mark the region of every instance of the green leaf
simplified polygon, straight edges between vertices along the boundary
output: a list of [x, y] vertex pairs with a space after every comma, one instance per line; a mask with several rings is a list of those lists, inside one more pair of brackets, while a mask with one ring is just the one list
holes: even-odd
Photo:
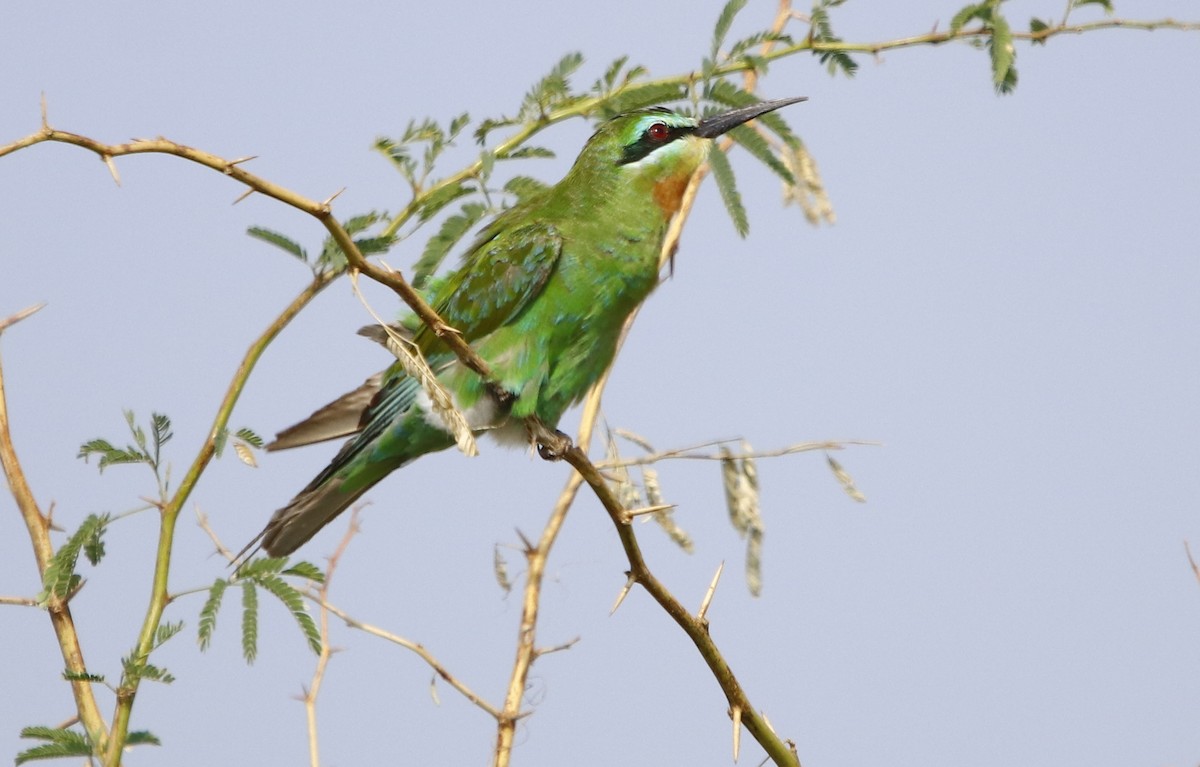
[[421, 258], [414, 264], [412, 284], [418, 288], [423, 287], [431, 276], [439, 267], [449, 252], [482, 218], [489, 209], [484, 203], [470, 202], [463, 205], [459, 212], [446, 218], [436, 234], [428, 240]]
[[977, 19], [988, 25], [990, 21], [995, 0], [984, 0], [986, 2], [974, 3], [964, 7], [953, 16], [950, 23], [950, 34], [956, 34], [969, 22]]
[[786, 183], [794, 186], [796, 182], [793, 175], [774, 152], [766, 140], [754, 129], [748, 126], [742, 125], [730, 130], [727, 134], [737, 143], [750, 152], [753, 156], [772, 170]]
[[249, 236], [275, 246], [306, 263], [308, 259], [306, 251], [295, 241], [278, 232], [261, 227], [251, 227], [246, 230]]
[[155, 638], [153, 646], [155, 650], [177, 634], [183, 629], [184, 625], [183, 621], [178, 621], [173, 623], [166, 623], [160, 624], [156, 632]]
[[26, 762], [41, 759], [68, 757], [88, 757], [92, 755], [92, 748], [86, 735], [74, 730], [37, 726], [23, 728], [20, 734], [22, 738], [50, 741], [45, 744], [31, 748], [18, 754], [14, 760], [16, 766]]
[[226, 579], [217, 578], [209, 590], [208, 596], [201, 610], [198, 625], [198, 642], [202, 651], [207, 650], [211, 643], [212, 637], [216, 627], [216, 620], [228, 583]]
[[277, 576], [264, 574], [255, 578], [255, 582], [283, 602], [298, 624], [305, 636], [312, 651], [318, 655], [321, 651], [321, 637], [318, 628], [306, 609], [302, 594], [295, 588]]
[[258, 434], [250, 428], [243, 427], [237, 430], [235, 436], [255, 448], [261, 449], [265, 443], [264, 439]]
[[243, 606], [242, 639], [243, 654], [247, 664], [252, 664], [256, 658], [257, 652], [258, 620], [258, 604], [256, 586], [256, 581], [247, 580], [242, 583], [242, 602]]
[[160, 739], [148, 731], [141, 730], [137, 731], [130, 731], [127, 735], [126, 741], [127, 745], [161, 745]]
[[[64, 598], [77, 587], [81, 579], [75, 572], [76, 565], [80, 551], [87, 543], [102, 554], [102, 547], [99, 543], [99, 538], [110, 520], [110, 515], [106, 513], [100, 515], [90, 514], [80, 526], [52, 557], [43, 576], [43, 589], [36, 599], [44, 605], [51, 597]], [[99, 561], [99, 555], [95, 561]]]
[[1072, 6], [1076, 8], [1094, 4], [1100, 5], [1105, 9], [1106, 13], [1111, 14], [1115, 11], [1111, 0], [1073, 0]]
[[500, 159], [505, 159], [546, 158], [553, 158], [556, 156], [554, 152], [548, 148], [537, 146], [527, 145], [518, 148], [510, 152]]
[[1005, 17], [995, 12], [992, 20], [991, 37], [989, 43], [989, 49], [993, 70], [993, 83], [998, 93], [1005, 94], [1012, 92], [1016, 85], [1017, 77], [1015, 66], [1015, 50], [1011, 29]]
[[127, 686], [135, 686], [139, 680], [153, 681], [171, 685], [175, 680], [174, 676], [165, 669], [146, 662], [135, 662], [131, 656], [122, 658], [122, 662], [125, 679], [123, 684]]
[[516, 118], [502, 117], [498, 118], [488, 118], [481, 121], [474, 132], [473, 136], [479, 145], [484, 145], [490, 132], [499, 128], [506, 127], [518, 124], [520, 120]]
[[84, 459], [87, 463], [92, 455], [100, 456], [98, 467], [101, 473], [108, 466], [116, 464], [141, 463], [150, 463], [150, 456], [134, 447], [117, 448], [105, 439], [94, 439], [82, 444], [76, 457]]
[[708, 161], [722, 199], [739, 236], [745, 237], [749, 230], [747, 215], [736, 187], [733, 171], [728, 159], [724, 152], [714, 150], [710, 155]]
[[677, 83], [647, 83], [621, 89], [598, 105], [599, 117], [606, 119], [633, 110], [678, 100], [687, 96], [687, 88]]
[[[535, 84], [524, 97], [520, 112], [520, 119], [527, 121], [540, 120], [552, 109], [566, 105], [580, 98], [571, 95], [569, 79], [585, 60], [580, 52], [572, 52], [565, 55], [554, 65], [549, 73]], [[478, 129], [476, 133], [477, 139], [479, 135]]]
[[259, 557], [243, 563], [238, 567], [236, 574], [239, 579], [250, 579], [263, 574], [276, 574], [283, 570], [288, 561], [286, 557]]
[[448, 130], [448, 140], [452, 140], [457, 137], [470, 121], [470, 115], [466, 112], [463, 113], [451, 119]]
[[418, 206], [418, 217], [421, 222], [427, 221], [453, 201], [464, 196], [477, 192], [474, 186], [460, 182], [436, 188], [422, 199]]
[[728, 0], [719, 15], [714, 30], [710, 51], [710, 59], [716, 60], [721, 46], [730, 28], [735, 17], [746, 5], [746, 0]]
[[515, 176], [507, 181], [503, 187], [503, 191], [516, 197], [518, 202], [522, 202], [543, 192], [549, 187], [546, 184], [537, 179], [527, 176]]
[[628, 61], [628, 56], [622, 56], [611, 63], [602, 76], [596, 82], [593, 87], [593, 91], [603, 98], [615, 90], [626, 86], [635, 79], [644, 75], [646, 71], [644, 67], [636, 65], [626, 70], [624, 68]]
[[[1051, 28], [1051, 24], [1035, 17], [1030, 20], [1030, 33], [1036, 36]], [[1035, 38], [1030, 42], [1034, 45], [1043, 45], [1047, 42], [1045, 37]]]
[[96, 683], [104, 683], [105, 679], [104, 675], [94, 674], [83, 672], [73, 672], [69, 670], [63, 670], [62, 675], [63, 679], [69, 681], [80, 681]]
[[[827, 8], [841, 4], [832, 2], [823, 2], [820, 6], [814, 6], [810, 18], [810, 35], [812, 42], [828, 45], [835, 45], [843, 40], [834, 34]], [[814, 49], [814, 53], [822, 64], [826, 65], [827, 70], [832, 76], [840, 71], [848, 77], [853, 77], [859, 66], [847, 52], [840, 50], [822, 50]]]
[[306, 561], [301, 561], [294, 564], [280, 573], [283, 575], [287, 575], [299, 577], [312, 581], [319, 584], [324, 582], [325, 577], [322, 571], [315, 565]]

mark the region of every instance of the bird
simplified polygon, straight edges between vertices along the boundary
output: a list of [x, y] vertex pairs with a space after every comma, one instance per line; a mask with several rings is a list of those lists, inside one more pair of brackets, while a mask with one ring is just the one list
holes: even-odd
[[[657, 286], [661, 252], [669, 223], [681, 207], [684, 190], [717, 138], [737, 126], [806, 97], [765, 101], [698, 118], [657, 106], [630, 111], [601, 123], [563, 179], [502, 212], [482, 229], [457, 268], [437, 284], [429, 304], [489, 365], [501, 395], [462, 364], [435, 332], [424, 326], [406, 331], [475, 433], [490, 433], [502, 444], [529, 444], [525, 419], [534, 416], [552, 430], [569, 407], [579, 402], [612, 363], [624, 322]], [[456, 443], [419, 383], [398, 362], [299, 423], [278, 433], [268, 450], [284, 449], [349, 436], [328, 466], [273, 516], [243, 551], [281, 557], [293, 553], [376, 483], [424, 454], [448, 448]], [[379, 337], [385, 330], [374, 326], [364, 334]]]

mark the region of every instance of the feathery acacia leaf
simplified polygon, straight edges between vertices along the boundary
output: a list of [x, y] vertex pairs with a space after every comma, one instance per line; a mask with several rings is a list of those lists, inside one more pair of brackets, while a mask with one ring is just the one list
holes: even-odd
[[156, 631], [153, 647], [156, 649], [161, 646], [167, 641], [182, 631], [184, 625], [183, 621], [161, 623]]
[[423, 288], [430, 277], [440, 266], [449, 252], [483, 217], [489, 210], [487, 205], [477, 202], [468, 202], [461, 207], [460, 212], [446, 218], [442, 223], [437, 233], [428, 240], [422, 255], [414, 265], [412, 285], [417, 288]]
[[218, 577], [209, 589], [208, 596], [201, 610], [198, 623], [198, 640], [201, 651], [206, 651], [211, 644], [212, 637], [216, 627], [217, 612], [219, 612], [223, 597], [229, 584], [227, 580]]
[[677, 83], [646, 83], [624, 88], [614, 93], [598, 105], [598, 116], [602, 119], [608, 119], [624, 112], [678, 100], [687, 96], [687, 88]]
[[262, 575], [255, 578], [254, 582], [279, 599], [289, 610], [304, 634], [312, 651], [318, 655], [321, 651], [321, 639], [320, 632], [311, 616], [307, 611], [302, 594], [295, 588], [279, 577], [274, 575]]
[[308, 263], [307, 253], [303, 247], [293, 240], [278, 232], [261, 227], [251, 227], [246, 230], [249, 236], [272, 245], [283, 250], [303, 262]]
[[95, 565], [103, 554], [103, 546], [100, 539], [110, 519], [110, 514], [90, 514], [80, 526], [55, 553], [48, 564], [43, 577], [43, 591], [37, 596], [38, 602], [44, 605], [52, 598], [66, 598], [79, 584], [82, 578], [75, 573], [78, 557], [85, 546], [89, 547], [88, 558]]
[[86, 735], [74, 730], [41, 726], [23, 727], [19, 737], [47, 741], [49, 742], [20, 752], [13, 761], [17, 766], [33, 760], [67, 757], [92, 757], [92, 748]]
[[750, 126], [742, 125], [734, 128], [726, 134], [774, 172], [788, 185], [796, 185], [796, 180], [790, 171], [759, 132]]
[[293, 564], [289, 567], [281, 571], [281, 575], [300, 577], [318, 584], [324, 583], [325, 579], [324, 573], [315, 565], [306, 561], [300, 561]]
[[708, 162], [722, 199], [739, 236], [745, 237], [749, 230], [747, 215], [737, 188], [732, 167], [725, 153], [720, 151], [713, 151], [710, 155]]
[[[812, 42], [831, 45], [842, 42], [842, 38], [836, 36], [833, 32], [828, 9], [842, 4], [842, 0], [819, 0], [814, 5], [810, 17], [810, 38]], [[847, 52], [838, 50], [813, 50], [815, 54], [831, 75], [841, 72], [848, 77], [854, 77], [859, 65]]]
[[736, 15], [745, 7], [747, 0], [728, 0], [719, 15], [715, 26], [710, 49], [710, 59], [714, 61], [717, 59], [721, 45], [722, 45]]
[[1003, 94], [1011, 93], [1017, 84], [1017, 72], [1015, 66], [1015, 59], [1016, 53], [1011, 30], [1007, 19], [997, 12], [992, 13], [991, 36], [989, 43], [989, 49], [993, 70], [993, 83], [998, 93]]
[[503, 185], [504, 192], [515, 197], [518, 203], [522, 202], [545, 191], [548, 187], [544, 182], [529, 176], [519, 175], [511, 178]]
[[256, 449], [261, 449], [265, 443], [264, 439], [258, 434], [250, 428], [243, 427], [237, 430], [235, 436], [239, 439], [245, 442]]
[[257, 579], [244, 581], [242, 585], [242, 641], [243, 655], [247, 664], [253, 664], [257, 656], [258, 620], [258, 602], [256, 585]]
[[585, 60], [580, 52], [571, 52], [559, 59], [548, 74], [538, 81], [525, 96], [519, 112], [521, 120], [531, 121], [541, 119], [554, 108], [564, 106], [580, 98], [570, 94], [570, 76], [576, 72]]

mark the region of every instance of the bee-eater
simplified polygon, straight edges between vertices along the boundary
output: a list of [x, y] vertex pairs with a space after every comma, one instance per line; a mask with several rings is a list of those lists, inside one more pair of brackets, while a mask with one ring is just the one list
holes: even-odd
[[[659, 107], [628, 112], [603, 123], [588, 141], [566, 177], [497, 216], [478, 236], [461, 263], [434, 291], [430, 304], [489, 363], [496, 383], [512, 396], [503, 401], [492, 395], [477, 375], [465, 368], [432, 331], [422, 326], [411, 338], [475, 432], [490, 432], [504, 442], [529, 441], [522, 419], [533, 415], [553, 429], [566, 409], [580, 400], [611, 364], [623, 324], [657, 284], [663, 240], [691, 176], [705, 160], [716, 137], [760, 115], [805, 99], [791, 98], [759, 103], [697, 120]], [[271, 519], [255, 541], [271, 556], [289, 555], [385, 476], [424, 454], [449, 448], [455, 442], [420, 386], [398, 363], [279, 435], [266, 449], [282, 449], [353, 434], [328, 466]]]

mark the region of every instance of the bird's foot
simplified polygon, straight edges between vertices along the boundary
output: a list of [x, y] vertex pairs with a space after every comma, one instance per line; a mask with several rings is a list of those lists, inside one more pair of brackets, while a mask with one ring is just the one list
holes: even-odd
[[549, 428], [536, 418], [530, 418], [527, 424], [530, 434], [531, 442], [535, 443], [538, 454], [543, 460], [552, 461], [562, 460], [573, 446], [572, 438], [560, 430]]
[[552, 435], [553, 439], [538, 442], [537, 447], [538, 453], [541, 458], [548, 461], [558, 461], [563, 459], [568, 451], [573, 447], [573, 442], [571, 438], [563, 432], [555, 429]]

